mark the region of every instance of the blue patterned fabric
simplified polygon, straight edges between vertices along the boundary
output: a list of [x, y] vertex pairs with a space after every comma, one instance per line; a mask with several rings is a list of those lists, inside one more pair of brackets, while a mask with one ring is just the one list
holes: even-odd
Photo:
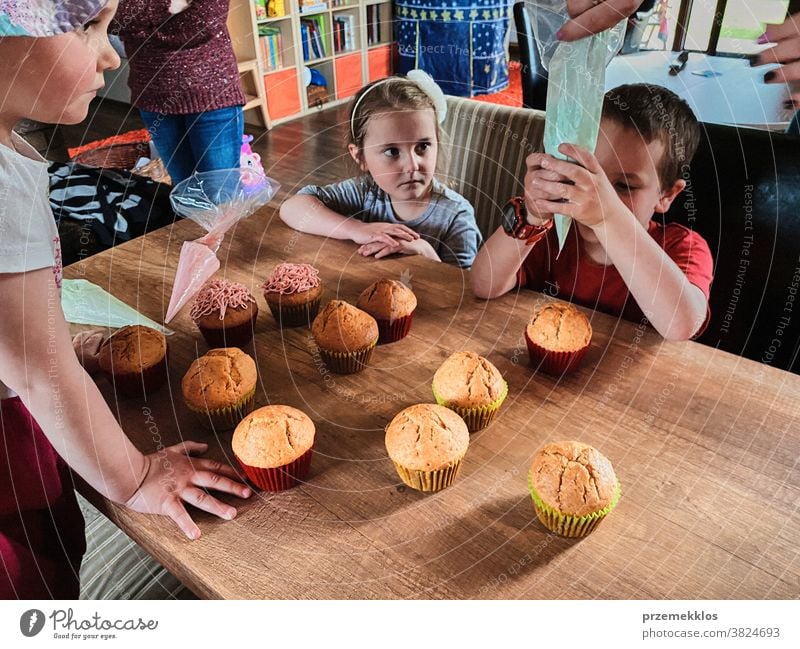
[[508, 66], [505, 48], [505, 38], [509, 24], [510, 5], [507, 0], [395, 0], [395, 21], [400, 60], [399, 72], [406, 73], [412, 69], [419, 68], [429, 73], [447, 94], [459, 96], [471, 96], [496, 92], [508, 87]]
[[100, 12], [109, 0], [0, 0], [0, 37], [11, 36], [29, 36], [38, 37], [51, 36], [71, 32], [83, 25]]

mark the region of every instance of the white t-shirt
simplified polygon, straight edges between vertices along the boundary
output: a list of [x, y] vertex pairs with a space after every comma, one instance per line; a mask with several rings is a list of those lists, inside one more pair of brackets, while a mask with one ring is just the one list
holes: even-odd
[[[62, 266], [59, 236], [49, 202], [49, 191], [48, 162], [32, 147], [15, 133], [11, 133], [14, 150], [0, 144], [0, 273], [16, 273], [52, 267], [57, 286], [61, 287]], [[0, 381], [0, 399], [15, 395]]]

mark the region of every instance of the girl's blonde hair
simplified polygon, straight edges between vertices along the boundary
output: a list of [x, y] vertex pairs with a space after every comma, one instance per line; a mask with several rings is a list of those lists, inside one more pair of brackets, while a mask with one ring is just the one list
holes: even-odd
[[[406, 111], [432, 109], [436, 115], [436, 109], [432, 98], [415, 82], [403, 76], [393, 75], [373, 82], [363, 87], [354, 97], [348, 109], [349, 122], [347, 131], [346, 144], [356, 146], [360, 154], [363, 150], [363, 144], [369, 120], [373, 115], [396, 111]], [[438, 151], [436, 173], [446, 166], [444, 161], [447, 156], [444, 135], [437, 114], [436, 125], [436, 136]]]

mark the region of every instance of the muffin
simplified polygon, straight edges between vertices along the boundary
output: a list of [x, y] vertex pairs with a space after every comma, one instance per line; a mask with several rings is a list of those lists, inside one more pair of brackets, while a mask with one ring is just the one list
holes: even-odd
[[206, 424], [218, 432], [234, 428], [242, 418], [253, 410], [257, 378], [256, 365], [251, 357], [236, 347], [213, 349], [193, 362], [182, 380], [181, 386], [185, 404]]
[[318, 270], [309, 264], [280, 263], [272, 272], [262, 286], [264, 297], [274, 317], [281, 327], [288, 327], [309, 326], [318, 313], [323, 289]]
[[312, 421], [305, 413], [292, 407], [280, 405], [273, 405], [260, 408], [250, 413], [237, 425], [232, 438], [232, 450], [250, 481], [259, 488], [270, 491], [280, 491], [293, 487], [305, 478], [309, 473], [316, 428]]
[[190, 316], [211, 348], [243, 347], [253, 339], [254, 327], [258, 313], [258, 307], [254, 297], [243, 284], [222, 279], [208, 281], [196, 296], [190, 312]]
[[399, 281], [383, 278], [373, 283], [359, 295], [356, 306], [375, 318], [379, 329], [379, 337], [378, 344], [385, 344], [397, 341], [405, 337], [409, 332], [417, 302], [416, 295], [405, 285]]
[[469, 444], [469, 433], [463, 420], [451, 410], [435, 404], [419, 404], [407, 408], [396, 415], [387, 427], [385, 441], [388, 454], [403, 482], [410, 487], [425, 492], [439, 491], [449, 486], [456, 478]]
[[589, 348], [592, 335], [592, 328], [588, 318], [571, 304], [555, 302], [544, 306], [535, 312], [526, 328], [525, 337], [531, 364], [550, 374], [559, 375], [569, 373], [576, 370]]
[[598, 451], [589, 445], [574, 441], [564, 441], [546, 445], [535, 454], [528, 475], [528, 484], [538, 518], [548, 530], [566, 537], [581, 537], [590, 533], [615, 507], [621, 495], [621, 488], [610, 461]]
[[365, 368], [378, 341], [378, 325], [372, 316], [344, 301], [334, 300], [328, 302], [312, 323], [312, 335], [319, 349], [320, 356], [328, 368], [333, 372], [341, 374], [355, 373]]
[[119, 329], [103, 342], [98, 353], [98, 363], [100, 368], [113, 384], [117, 393], [124, 396], [144, 396], [155, 391], [165, 383], [168, 377], [167, 368], [167, 342], [164, 334], [154, 329], [140, 325], [130, 325]]
[[489, 361], [476, 353], [466, 351], [453, 353], [439, 368], [435, 373], [432, 384], [433, 393], [437, 403], [453, 410], [464, 419], [470, 432], [475, 432], [487, 426], [494, 418], [508, 393], [508, 385], [497, 368]]

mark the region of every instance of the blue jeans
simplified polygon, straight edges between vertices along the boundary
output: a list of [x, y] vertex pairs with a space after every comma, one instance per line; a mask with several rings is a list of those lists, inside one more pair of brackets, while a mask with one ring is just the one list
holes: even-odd
[[193, 173], [198, 172], [240, 167], [240, 155], [244, 125], [243, 113], [241, 105], [204, 112], [179, 115], [171, 115], [140, 110], [140, 114], [167, 169], [174, 185], [187, 178]]

